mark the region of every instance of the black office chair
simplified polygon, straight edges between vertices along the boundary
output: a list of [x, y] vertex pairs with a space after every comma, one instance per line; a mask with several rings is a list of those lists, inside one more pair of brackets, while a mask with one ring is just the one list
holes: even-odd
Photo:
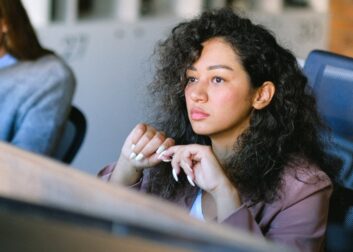
[[349, 250], [353, 251], [353, 183], [353, 58], [346, 57], [341, 55], [319, 50], [314, 50], [309, 55], [304, 64], [304, 72], [308, 78], [311, 87], [317, 100], [318, 109], [324, 120], [332, 130], [332, 136], [333, 144], [328, 147], [328, 152], [336, 162], [340, 168], [339, 177], [331, 200], [327, 232], [327, 241], [326, 245], [328, 251], [342, 251]]
[[329, 216], [326, 237], [326, 251], [330, 252], [345, 251], [353, 251], [353, 190], [342, 186], [336, 183], [335, 188], [330, 203]]
[[72, 106], [71, 110], [68, 117], [63, 133], [60, 139], [53, 157], [56, 159], [68, 164], [70, 164], [74, 158], [81, 146], [83, 142], [86, 132], [87, 124], [86, 119], [83, 113], [76, 107]]

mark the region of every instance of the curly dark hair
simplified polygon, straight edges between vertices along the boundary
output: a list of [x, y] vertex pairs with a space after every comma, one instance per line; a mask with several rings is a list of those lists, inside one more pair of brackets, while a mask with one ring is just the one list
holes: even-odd
[[[326, 158], [322, 133], [326, 129], [317, 113], [315, 100], [307, 85], [307, 81], [292, 53], [278, 44], [274, 36], [263, 26], [254, 24], [248, 19], [240, 16], [229, 9], [223, 9], [205, 12], [199, 17], [190, 21], [181, 23], [174, 28], [169, 37], [157, 46], [157, 57], [156, 74], [153, 82], [148, 86], [158, 112], [153, 119], [154, 126], [166, 132], [167, 135], [175, 139], [177, 144], [187, 144], [194, 143], [210, 145], [210, 139], [206, 136], [201, 136], [194, 133], [188, 118], [184, 94], [186, 69], [200, 57], [202, 49], [202, 43], [212, 38], [218, 37], [229, 43], [240, 58], [242, 64], [250, 79], [252, 88], [259, 88], [266, 80], [274, 83], [276, 91], [271, 103], [263, 109], [252, 111], [249, 128], [234, 142], [234, 154], [224, 169], [227, 176], [242, 194], [250, 198], [253, 202], [274, 200], [278, 195], [284, 168], [294, 163], [299, 159], [304, 159], [316, 164], [331, 177], [335, 176]], [[150, 169], [151, 180], [149, 191], [165, 198], [171, 199], [189, 186], [184, 176], [179, 183], [174, 182], [170, 169]], [[166, 167], [170, 164], [160, 164]]]

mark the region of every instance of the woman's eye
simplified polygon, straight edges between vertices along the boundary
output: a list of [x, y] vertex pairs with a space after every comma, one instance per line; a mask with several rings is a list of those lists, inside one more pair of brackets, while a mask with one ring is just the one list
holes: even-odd
[[220, 77], [216, 76], [218, 77], [214, 77], [213, 80], [214, 83], [219, 84], [224, 82], [224, 79]]
[[193, 83], [197, 81], [198, 80], [194, 77], [188, 77], [187, 80], [188, 85], [189, 83]]

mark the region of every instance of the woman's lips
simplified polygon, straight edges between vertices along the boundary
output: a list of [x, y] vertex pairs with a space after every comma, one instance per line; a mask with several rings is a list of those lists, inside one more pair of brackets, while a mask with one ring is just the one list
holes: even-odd
[[190, 115], [191, 113], [191, 119], [194, 120], [202, 120], [210, 116], [208, 115], [210, 114], [208, 114], [202, 110], [200, 109], [192, 109]]

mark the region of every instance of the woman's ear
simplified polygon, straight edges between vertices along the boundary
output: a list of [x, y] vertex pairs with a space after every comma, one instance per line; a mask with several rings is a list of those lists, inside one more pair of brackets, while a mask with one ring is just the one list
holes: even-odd
[[257, 89], [254, 98], [253, 103], [253, 107], [258, 110], [262, 109], [268, 105], [271, 101], [274, 95], [275, 91], [275, 87], [272, 81], [267, 81], [263, 83], [262, 86]]

